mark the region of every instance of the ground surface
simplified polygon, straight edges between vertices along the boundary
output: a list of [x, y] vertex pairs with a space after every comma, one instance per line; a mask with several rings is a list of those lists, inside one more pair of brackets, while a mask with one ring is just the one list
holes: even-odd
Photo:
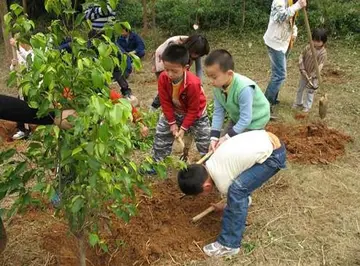
[[[287, 145], [289, 162], [287, 170], [281, 172], [253, 195], [253, 204], [249, 212], [248, 224], [240, 254], [231, 260], [223, 259], [206, 259], [199, 248], [215, 239], [219, 230], [221, 218], [218, 214], [209, 215], [198, 224], [190, 224], [190, 218], [208, 207], [210, 202], [218, 201], [217, 195], [202, 199], [186, 198], [181, 199], [172, 174], [169, 180], [153, 183], [153, 198], [139, 195], [139, 214], [128, 224], [112, 219], [113, 226], [107, 237], [113, 243], [118, 242], [118, 249], [114, 244], [110, 249], [110, 254], [103, 254], [99, 251], [87, 249], [89, 265], [188, 265], [360, 265], [360, 194], [360, 139], [359, 135], [360, 113], [360, 48], [344, 42], [332, 41], [328, 44], [329, 61], [324, 70], [324, 88], [329, 95], [329, 111], [325, 121], [319, 122], [317, 103], [306, 117], [291, 109], [298, 81], [297, 58], [303, 43], [299, 43], [290, 56], [288, 79], [280, 94], [281, 103], [276, 110], [280, 118], [275, 124], [269, 125], [269, 129], [280, 136]], [[7, 248], [0, 258], [0, 265], [76, 265], [76, 247], [73, 237], [68, 234], [64, 222], [52, 216], [53, 211], [50, 207], [42, 210], [32, 209], [22, 215], [17, 215], [7, 226], [10, 241]], [[265, 89], [269, 76], [269, 64], [265, 48], [259, 36], [247, 38], [226, 36], [222, 34], [209, 34], [212, 48], [224, 48], [229, 50], [235, 58], [237, 71], [257, 81], [261, 87]], [[148, 57], [144, 63], [144, 69], [130, 78], [132, 87], [145, 109], [150, 103], [156, 91], [156, 79], [150, 72], [150, 61]], [[15, 94], [14, 90], [5, 86], [7, 64], [1, 64], [0, 93]], [[4, 124], [0, 124], [0, 132], [8, 136], [12, 127], [6, 124], [7, 133], [1, 130]], [[210, 99], [212, 93], [205, 79], [205, 89]]]

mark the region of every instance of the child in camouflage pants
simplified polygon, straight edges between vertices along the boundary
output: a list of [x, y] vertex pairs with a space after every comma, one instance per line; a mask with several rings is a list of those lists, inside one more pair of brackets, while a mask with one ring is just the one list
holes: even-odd
[[171, 153], [172, 145], [175, 138], [183, 138], [185, 133], [189, 131], [194, 135], [196, 146], [201, 155], [207, 153], [210, 142], [210, 124], [206, 109], [206, 98], [202, 88], [200, 79], [193, 74], [188, 70], [189, 54], [187, 50], [184, 46], [175, 44], [166, 48], [162, 56], [165, 70], [160, 76], [158, 82], [158, 91], [163, 114], [158, 121], [153, 148], [153, 156], [156, 161], [161, 161]]

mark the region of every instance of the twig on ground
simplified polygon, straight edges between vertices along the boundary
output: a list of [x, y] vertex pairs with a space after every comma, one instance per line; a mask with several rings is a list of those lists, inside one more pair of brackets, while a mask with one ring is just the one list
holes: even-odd
[[180, 263], [176, 262], [170, 253], [168, 253], [168, 254], [173, 262], [173, 263], [177, 265], [182, 265]]
[[262, 231], [264, 229], [274, 222], [284, 217], [287, 213], [285, 213], [268, 222], [266, 225], [261, 228]]
[[203, 255], [203, 251], [195, 240], [193, 242], [200, 251]]
[[324, 246], [323, 244], [321, 248], [322, 252], [323, 264], [325, 266], [326, 264], [325, 255], [324, 250]]

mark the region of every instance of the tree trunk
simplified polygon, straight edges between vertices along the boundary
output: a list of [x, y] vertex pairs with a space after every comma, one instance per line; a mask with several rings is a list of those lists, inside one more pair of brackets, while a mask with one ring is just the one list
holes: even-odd
[[148, 25], [147, 8], [147, 2], [146, 0], [142, 0], [143, 14], [143, 33], [145, 36], [148, 30]]
[[243, 0], [242, 11], [242, 29], [243, 31], [245, 26], [246, 10], [246, 0]]
[[79, 248], [79, 265], [82, 266], [86, 266], [86, 247], [84, 237], [84, 233], [82, 232], [77, 236]]
[[152, 0], [152, 11], [151, 9], [152, 13], [151, 11], [152, 15], [152, 28], [156, 28], [156, 0]]
[[27, 0], [22, 0], [22, 6], [25, 14], [26, 13], [27, 14], [28, 13], [27, 10]]
[[7, 243], [7, 236], [5, 228], [3, 222], [2, 218], [0, 216], [0, 254], [4, 251]]
[[4, 16], [8, 11], [8, 9], [6, 1], [2, 0], [0, 0], [0, 23], [2, 30], [2, 35], [4, 42], [5, 50], [6, 54], [6, 58], [10, 58], [12, 55], [12, 50], [9, 40], [10, 35], [6, 34], [5, 29]]

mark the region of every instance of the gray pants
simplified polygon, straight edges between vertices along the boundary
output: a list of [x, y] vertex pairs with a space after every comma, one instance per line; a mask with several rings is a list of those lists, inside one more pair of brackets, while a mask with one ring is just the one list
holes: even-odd
[[[156, 128], [156, 132], [153, 147], [153, 156], [156, 161], [160, 161], [164, 159], [171, 154], [174, 137], [170, 130], [170, 126], [167, 120], [162, 113], [159, 120]], [[198, 119], [194, 123], [189, 129], [189, 133], [193, 135], [195, 140], [196, 146], [199, 153], [203, 155], [207, 153], [209, 148], [210, 142], [210, 124], [207, 112]], [[177, 124], [180, 128], [184, 118], [184, 115], [175, 114], [176, 118]]]
[[315, 92], [315, 90], [306, 85], [308, 85], [308, 80], [302, 74], [301, 76], [299, 86], [296, 97], [296, 101], [295, 104], [299, 106], [302, 105], [306, 110], [310, 110], [312, 106], [314, 98]]

